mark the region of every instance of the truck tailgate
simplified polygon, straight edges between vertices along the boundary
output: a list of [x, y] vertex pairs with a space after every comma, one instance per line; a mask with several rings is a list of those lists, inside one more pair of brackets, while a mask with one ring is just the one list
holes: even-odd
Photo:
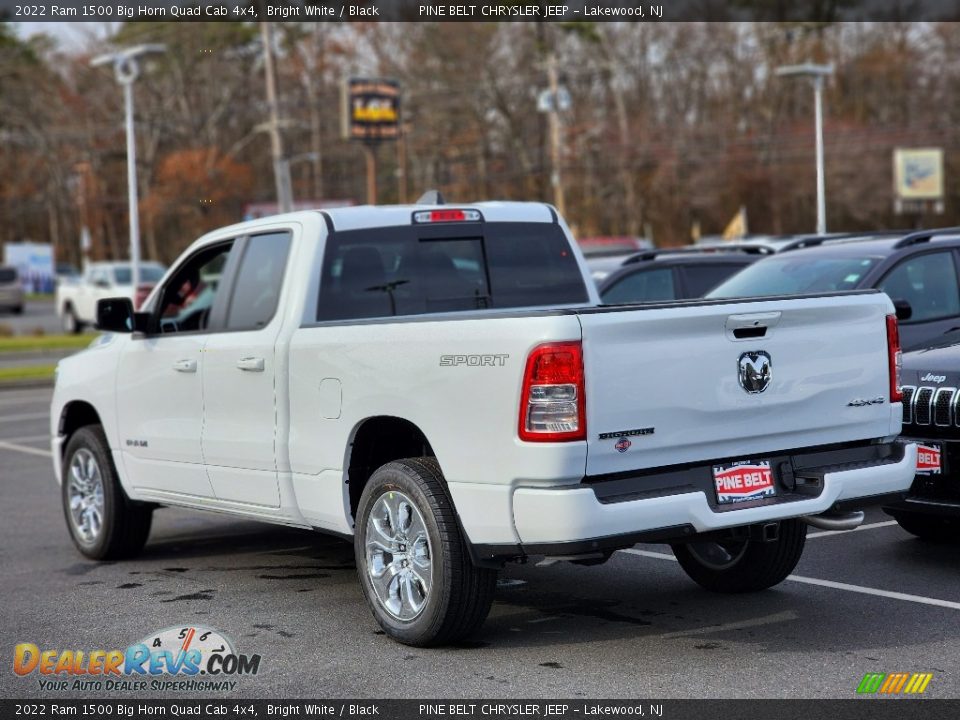
[[897, 433], [901, 406], [889, 404], [889, 366], [885, 317], [894, 311], [886, 295], [869, 293], [739, 302], [678, 304], [669, 306], [603, 308], [581, 313], [586, 391], [588, 447], [587, 476], [724, 459], [747, 459], [791, 449], [884, 437]]

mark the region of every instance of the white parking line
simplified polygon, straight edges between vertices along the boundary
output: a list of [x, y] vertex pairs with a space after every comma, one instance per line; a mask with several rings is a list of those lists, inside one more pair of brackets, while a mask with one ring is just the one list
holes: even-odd
[[44, 412], [40, 413], [29, 413], [12, 415], [0, 416], [0, 422], [8, 422], [43, 419], [48, 419], [50, 416], [49, 412]]
[[49, 433], [45, 433], [45, 434], [29, 436], [5, 437], [0, 438], [0, 441], [16, 443], [23, 443], [36, 442], [42, 440], [49, 441], [50, 437]]
[[860, 525], [852, 530], [832, 531], [820, 531], [806, 534], [807, 539], [822, 537], [839, 535], [854, 532], [892, 526], [898, 523], [894, 520], [890, 520]]
[[[957, 610], [960, 610], [960, 602], [956, 602], [927, 597], [884, 590], [851, 584], [794, 575], [790, 575], [785, 579], [790, 581], [862, 594], [881, 597]], [[669, 554], [631, 548], [622, 550], [620, 552], [663, 560], [677, 561], [675, 557]]]
[[677, 638], [694, 635], [709, 634], [756, 627], [790, 621], [798, 619], [799, 615], [793, 611], [785, 611], [767, 616], [721, 624], [665, 633], [659, 636], [664, 639]]
[[826, 580], [791, 575], [786, 579], [796, 582], [864, 594], [947, 608], [956, 610], [960, 610], [960, 603], [921, 596], [877, 589]]
[[8, 442], [4, 441], [0, 441], [0, 450], [6, 450], [44, 457], [51, 457], [53, 453], [49, 450], [40, 449]]

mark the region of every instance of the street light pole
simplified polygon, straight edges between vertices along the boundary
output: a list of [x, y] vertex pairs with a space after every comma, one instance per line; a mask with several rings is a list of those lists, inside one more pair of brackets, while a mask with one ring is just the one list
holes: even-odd
[[817, 221], [816, 234], [821, 235], [826, 235], [825, 198], [825, 181], [823, 135], [822, 93], [823, 81], [823, 75], [815, 75], [813, 79], [815, 102], [816, 163], [817, 171]]
[[131, 267], [131, 280], [135, 297], [140, 278], [140, 249], [138, 199], [136, 164], [136, 142], [134, 120], [134, 108], [133, 85], [140, 73], [138, 58], [145, 54], [165, 52], [166, 46], [159, 44], [147, 44], [136, 46], [96, 57], [91, 61], [91, 65], [98, 66], [109, 64], [113, 65], [116, 80], [123, 88], [124, 94], [127, 155], [128, 206], [129, 218], [129, 256]]
[[815, 111], [815, 121], [817, 210], [816, 231], [818, 235], [826, 235], [824, 153], [823, 144], [823, 124], [822, 93], [824, 78], [833, 74], [834, 69], [832, 65], [818, 65], [810, 63], [800, 65], [783, 66], [776, 69], [776, 75], [782, 77], [805, 77], [810, 79], [814, 89]]

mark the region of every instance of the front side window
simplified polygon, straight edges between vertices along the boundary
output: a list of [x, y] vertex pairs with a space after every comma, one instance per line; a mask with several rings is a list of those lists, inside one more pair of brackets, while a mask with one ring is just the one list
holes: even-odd
[[879, 285], [879, 289], [885, 292], [893, 301], [904, 300], [910, 303], [912, 313], [909, 322], [919, 322], [960, 315], [960, 292], [958, 288], [957, 275], [952, 252], [947, 251], [923, 254], [903, 261], [888, 274]]
[[251, 236], [247, 241], [228, 311], [227, 330], [255, 330], [266, 326], [274, 316], [278, 303], [291, 242], [290, 232], [282, 232]]
[[234, 242], [230, 241], [203, 249], [186, 260], [165, 285], [161, 294], [156, 318], [160, 333], [170, 333], [193, 332], [206, 330], [209, 324], [210, 315], [218, 290], [222, 274]]

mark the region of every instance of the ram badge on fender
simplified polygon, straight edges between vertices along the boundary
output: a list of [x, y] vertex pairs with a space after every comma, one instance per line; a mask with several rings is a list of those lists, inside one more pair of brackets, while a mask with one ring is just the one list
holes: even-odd
[[99, 301], [98, 324], [108, 334], [88, 349], [60, 363], [52, 406], [53, 458], [68, 528], [81, 553], [99, 559], [133, 555], [144, 546], [156, 505], [213, 510], [352, 537], [360, 582], [375, 619], [394, 639], [417, 646], [450, 642], [479, 628], [490, 608], [499, 566], [532, 555], [560, 556], [584, 563], [604, 562], [615, 550], [646, 541], [671, 543], [683, 569], [706, 589], [727, 592], [755, 591], [780, 583], [793, 569], [803, 549], [806, 525], [853, 528], [862, 518], [857, 508], [907, 490], [912, 480], [917, 448], [897, 440], [900, 431], [899, 346], [893, 303], [879, 291], [736, 300], [687, 300], [640, 306], [603, 306], [568, 227], [549, 205], [494, 202], [303, 211], [211, 231], [186, 250], [135, 314], [129, 297]]

